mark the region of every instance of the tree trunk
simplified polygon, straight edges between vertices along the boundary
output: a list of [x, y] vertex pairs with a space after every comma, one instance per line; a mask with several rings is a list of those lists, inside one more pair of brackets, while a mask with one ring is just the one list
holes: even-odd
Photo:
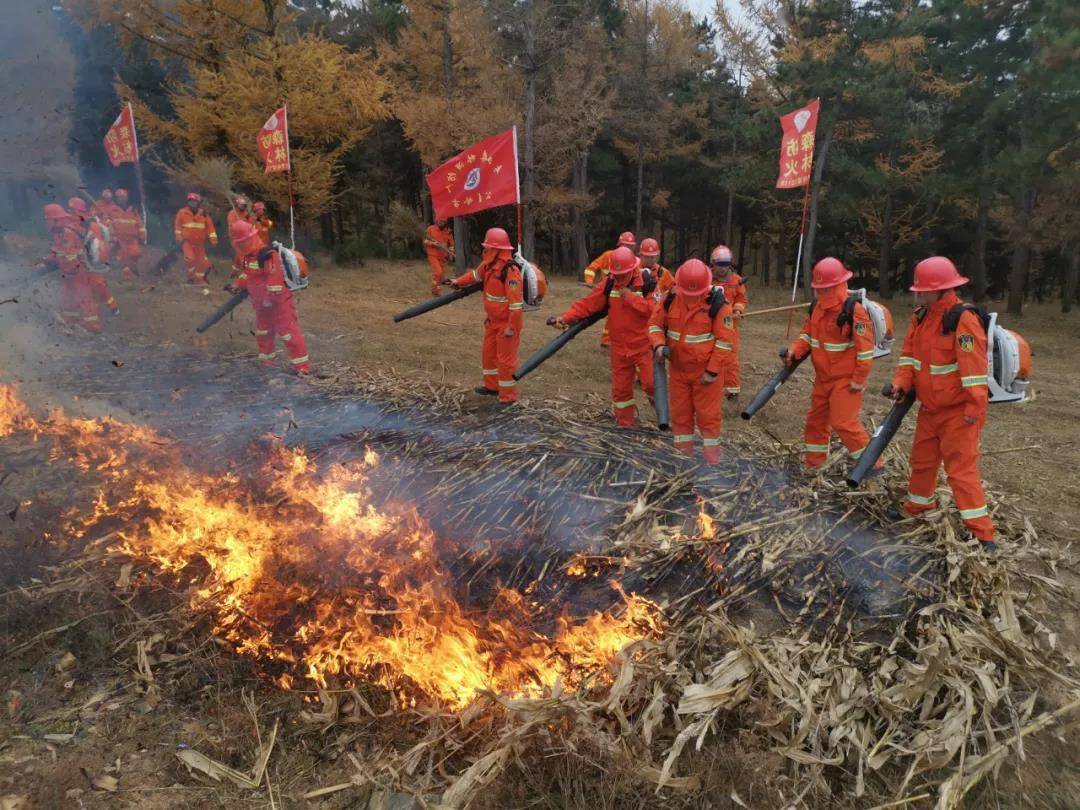
[[[1009, 285], [1007, 301], [1007, 311], [1011, 314], [1022, 315], [1025, 288], [1030, 252], [1028, 245], [1022, 239], [1017, 241], [1013, 254], [1009, 277]], [[1022, 194], [1021, 211], [1021, 222], [1020, 233], [1026, 233], [1031, 210], [1033, 209], [1035, 196], [1034, 192], [1026, 191]]]
[[972, 267], [972, 278], [975, 302], [983, 302], [987, 298], [987, 279], [986, 252], [988, 239], [989, 215], [991, 192], [989, 164], [989, 151], [988, 140], [984, 134], [982, 150], [982, 159], [978, 209], [975, 226], [974, 249], [974, 259]]
[[735, 257], [734, 265], [739, 266], [743, 263], [744, 252], [748, 235], [748, 229], [741, 226], [740, 231], [738, 251]]
[[879, 290], [880, 297], [887, 300], [892, 298], [892, 289], [891, 278], [893, 261], [892, 256], [893, 228], [893, 192], [889, 188], [886, 192], [882, 229], [880, 237], [878, 276]]
[[[574, 268], [575, 274], [580, 274], [589, 262], [586, 235], [586, 217], [583, 202], [574, 206], [572, 213], [572, 264]], [[572, 168], [572, 179], [573, 191], [583, 201], [587, 196], [587, 178], [588, 150], [581, 152], [575, 159]]]
[[639, 241], [642, 237], [643, 227], [644, 166], [644, 150], [641, 141], [637, 145], [637, 182], [635, 212], [635, 233]]
[[1080, 252], [1074, 249], [1071, 253], [1062, 289], [1061, 310], [1065, 314], [1071, 312], [1073, 305], [1076, 301], [1078, 289], [1080, 285]]
[[830, 120], [826, 127], [825, 136], [819, 148], [813, 171], [811, 184], [809, 220], [804, 243], [801, 263], [803, 287], [808, 300], [812, 298], [813, 293], [810, 284], [810, 269], [812, 265], [812, 259], [818, 219], [818, 204], [822, 177], [834, 129], [834, 123]]
[[763, 238], [762, 243], [762, 272], [760, 282], [762, 286], [768, 286], [770, 280], [771, 262], [770, 249], [771, 247], [769, 235], [766, 233]]
[[522, 247], [525, 257], [535, 257], [535, 216], [532, 208], [534, 188], [535, 130], [536, 112], [536, 81], [539, 68], [536, 39], [535, 0], [528, 0], [527, 7], [525, 29], [525, 106], [522, 198], [523, 204], [523, 222]]

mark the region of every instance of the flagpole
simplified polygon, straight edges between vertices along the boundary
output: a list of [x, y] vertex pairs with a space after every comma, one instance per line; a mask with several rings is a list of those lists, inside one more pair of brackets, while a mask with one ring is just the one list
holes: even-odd
[[520, 174], [518, 165], [518, 155], [517, 132], [516, 124], [512, 128], [513, 148], [515, 163], [515, 182], [517, 225], [517, 244], [520, 252], [522, 244], [523, 216], [523, 207], [521, 202], [520, 187]]
[[133, 111], [130, 101], [127, 105], [132, 128], [132, 135], [135, 147], [135, 171], [139, 194], [143, 226], [147, 231], [147, 242], [148, 240], [148, 223], [146, 209], [146, 198], [141, 167], [141, 157], [138, 143], [137, 132], [134, 119]]
[[289, 201], [290, 233], [290, 247], [295, 250], [295, 235], [294, 206], [292, 180], [291, 159], [291, 154], [288, 135], [288, 126], [287, 103], [283, 105], [285, 129], [285, 140], [287, 160], [288, 167], [287, 172], [287, 177]]

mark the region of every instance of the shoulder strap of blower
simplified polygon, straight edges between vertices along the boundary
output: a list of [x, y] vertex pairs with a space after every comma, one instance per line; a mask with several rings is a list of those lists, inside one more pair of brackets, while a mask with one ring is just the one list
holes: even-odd
[[859, 302], [857, 298], [853, 296], [849, 296], [845, 301], [839, 314], [836, 321], [838, 328], [843, 329], [846, 327], [849, 331], [853, 328], [855, 306]]
[[960, 303], [953, 306], [945, 315], [942, 320], [942, 334], [948, 334], [955, 333], [958, 327], [959, 321], [964, 312], [971, 312], [978, 317], [984, 332], [988, 332], [990, 321], [990, 315], [985, 309], [976, 305], [968, 303]]
[[[709, 315], [711, 319], [716, 317], [719, 312], [726, 302], [726, 299], [722, 287], [718, 286], [714, 286], [709, 295]], [[669, 311], [671, 304], [674, 300], [676, 295], [675, 290], [669, 291], [662, 304], [666, 312]]]

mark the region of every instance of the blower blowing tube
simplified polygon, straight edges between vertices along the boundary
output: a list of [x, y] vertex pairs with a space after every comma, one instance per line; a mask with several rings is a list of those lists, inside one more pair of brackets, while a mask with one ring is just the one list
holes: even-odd
[[513, 374], [513, 379], [519, 381], [560, 350], [568, 343], [583, 331], [605, 317], [607, 313], [606, 309], [576, 322], [559, 335], [528, 358]]
[[653, 355], [654, 399], [658, 430], [665, 431], [670, 429], [670, 417], [668, 383], [668, 379], [665, 361]]
[[483, 284], [479, 282], [459, 288], [451, 292], [428, 300], [415, 305], [393, 316], [393, 322], [397, 323], [421, 315], [478, 292], [483, 288]]
[[[745, 420], [749, 420], [766, 405], [809, 354], [802, 357], [794, 359], [790, 364], [785, 364], [759, 391], [751, 402], [741, 413], [741, 417]], [[782, 360], [788, 356], [788, 349], [782, 349], [778, 355]]]
[[[846, 479], [847, 486], [857, 488], [872, 469], [896, 433], [906, 415], [916, 400], [914, 388], [907, 391], [901, 401], [896, 402], [879, 427], [862, 453]], [[891, 383], [883, 388], [883, 395], [891, 397], [893, 389]]]

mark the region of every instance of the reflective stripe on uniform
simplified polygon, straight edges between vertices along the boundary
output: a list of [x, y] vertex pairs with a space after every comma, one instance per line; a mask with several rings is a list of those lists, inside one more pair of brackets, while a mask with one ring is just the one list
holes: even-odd
[[929, 496], [921, 496], [908, 491], [906, 499], [918, 505], [933, 505], [935, 501], [933, 495]]
[[959, 510], [960, 515], [962, 519], [967, 520], [975, 519], [980, 517], [984, 517], [988, 515], [988, 509], [986, 505], [981, 506], [973, 509]]
[[797, 339], [802, 340], [805, 342], [810, 343], [811, 339], [809, 335], [805, 333], [800, 333]]
[[498, 369], [482, 369], [482, 374], [486, 376], [493, 376], [498, 374]]
[[482, 279], [478, 272], [478, 268], [474, 268], [471, 272], [475, 280], [478, 282], [482, 281]]
[[971, 387], [986, 386], [988, 383], [988, 379], [987, 375], [973, 375], [961, 377], [961, 382], [963, 387]]
[[512, 311], [520, 310], [524, 310], [524, 303], [511, 303], [508, 308]]
[[714, 344], [715, 348], [727, 351], [731, 351], [733, 347], [731, 343], [719, 340], [716, 340]]
[[255, 336], [265, 336], [269, 334], [269, 330], [263, 330], [256, 329], [254, 332]]
[[269, 292], [280, 292], [284, 289], [282, 285], [267, 285], [266, 290]]
[[685, 343], [690, 344], [694, 344], [705, 343], [714, 340], [714, 336], [711, 332], [697, 335], [686, 335], [684, 338]]
[[831, 352], [836, 352], [845, 351], [853, 347], [854, 344], [850, 342], [842, 343], [832, 343], [826, 342], [823, 344], [826, 351]]
[[679, 340], [681, 336], [681, 333], [669, 329], [666, 333], [667, 338], [675, 340]]
[[827, 453], [829, 450], [829, 444], [814, 444], [806, 443], [804, 446], [804, 451], [810, 453], [810, 452]]
[[819, 348], [821, 344], [817, 339], [812, 337], [808, 337], [808, 342], [812, 348]]
[[694, 436], [692, 435], [674, 435], [674, 441], [676, 444], [683, 443], [688, 443], [693, 442]]
[[725, 388], [725, 392], [731, 394], [736, 394], [741, 392], [741, 387], [729, 387]]
[[499, 380], [498, 384], [500, 388], [511, 388], [516, 386], [516, 381], [512, 380]]
[[665, 332], [660, 326], [650, 325], [647, 331], [651, 334], [662, 334]]
[[282, 334], [281, 336], [282, 340], [286, 342], [290, 342], [292, 339], [292, 335], [290, 334]]
[[259, 353], [258, 359], [263, 360], [268, 360], [273, 359], [276, 355], [276, 351], [268, 353]]
[[508, 298], [504, 297], [495, 296], [485, 293], [485, 297], [487, 301], [498, 303], [505, 303]]
[[851, 457], [855, 459], [859, 458], [865, 450], [865, 446], [857, 450], [849, 451]]
[[613, 402], [613, 407], [616, 409], [623, 409], [635, 406], [634, 405], [634, 400], [629, 400], [627, 401], [623, 401]]
[[957, 363], [951, 363], [953, 364], [939, 365], [930, 365], [930, 375], [944, 375], [960, 371]]
[[301, 364], [309, 361], [309, 355], [305, 355], [297, 358], [292, 358], [291, 362], [295, 365]]
[[901, 356], [899, 360], [899, 366], [909, 366], [913, 368], [917, 371], [921, 370], [922, 366], [921, 361], [913, 357], [907, 356]]
[[872, 360], [873, 358], [874, 350], [871, 350], [860, 352], [856, 354], [857, 361]]
[[191, 229], [205, 229], [205, 224], [201, 222], [189, 222], [181, 225], [181, 227]]
[[703, 447], [711, 447], [718, 446], [721, 441], [718, 437], [716, 438], [703, 438]]

